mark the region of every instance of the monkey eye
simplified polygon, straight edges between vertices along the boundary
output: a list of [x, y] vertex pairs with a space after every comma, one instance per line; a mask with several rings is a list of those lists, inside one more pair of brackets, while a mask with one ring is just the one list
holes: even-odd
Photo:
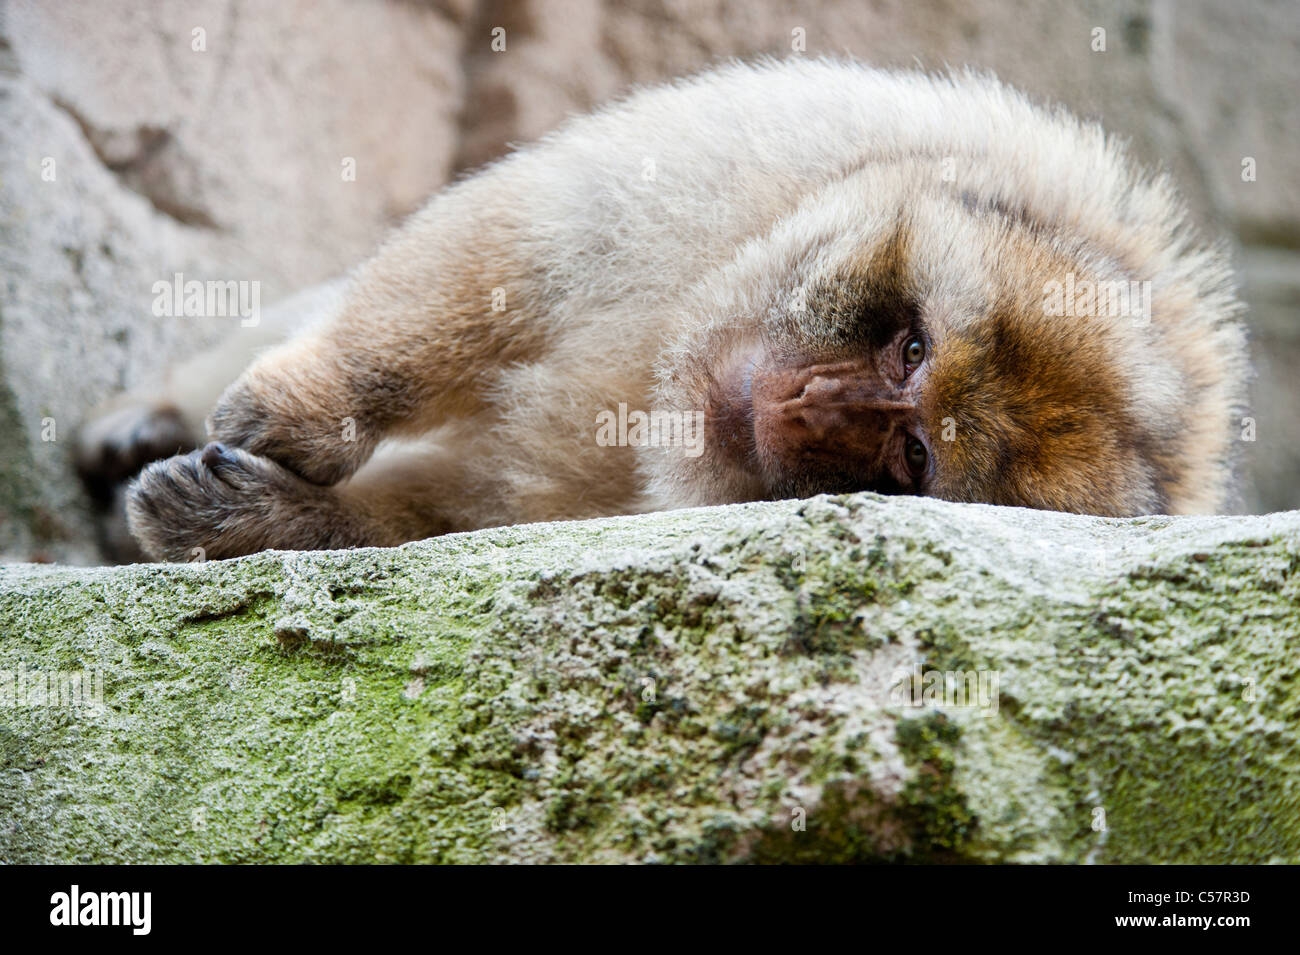
[[903, 345], [903, 357], [906, 373], [909, 374], [921, 364], [925, 357], [925, 344], [920, 336], [911, 336]]
[[908, 472], [915, 479], [919, 479], [925, 474], [928, 463], [928, 452], [924, 444], [916, 438], [908, 436], [905, 443], [904, 452]]

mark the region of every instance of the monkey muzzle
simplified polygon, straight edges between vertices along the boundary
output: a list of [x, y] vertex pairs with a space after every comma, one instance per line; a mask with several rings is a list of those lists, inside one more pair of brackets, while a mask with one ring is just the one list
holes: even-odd
[[830, 467], [836, 472], [835, 491], [845, 486], [891, 490], [908, 482], [906, 470], [899, 465], [904, 440], [920, 423], [917, 396], [903, 383], [893, 382], [867, 359], [852, 359], [825, 363], [769, 364], [752, 360], [743, 367], [738, 388], [752, 424], [752, 457], [760, 473], [775, 485], [786, 486], [806, 474]]

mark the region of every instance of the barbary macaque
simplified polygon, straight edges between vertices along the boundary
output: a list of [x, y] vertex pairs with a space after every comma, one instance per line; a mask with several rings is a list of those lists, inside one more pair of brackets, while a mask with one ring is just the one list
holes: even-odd
[[646, 90], [583, 118], [438, 193], [342, 284], [322, 290], [303, 308], [313, 319], [268, 350], [276, 330], [235, 329], [229, 347], [191, 362], [155, 393], [134, 394], [85, 432], [81, 460], [86, 475], [111, 484], [145, 464], [126, 492], [130, 527], [147, 554], [157, 559], [224, 558], [258, 551], [386, 545], [487, 526], [863, 490], [1105, 515], [1206, 512], [1224, 507], [1230, 489], [1233, 428], [1249, 373], [1230, 269], [1224, 250], [1198, 243], [1167, 180], [1138, 170], [1099, 126], [1041, 107], [987, 75], [877, 71], [852, 62], [799, 60], [725, 67], [675, 84]]

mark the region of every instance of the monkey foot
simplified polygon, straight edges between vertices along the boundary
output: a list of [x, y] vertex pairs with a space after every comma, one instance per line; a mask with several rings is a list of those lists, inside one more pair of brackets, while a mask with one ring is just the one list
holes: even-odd
[[139, 403], [123, 406], [106, 414], [89, 424], [79, 436], [76, 469], [93, 498], [105, 504], [111, 502], [119, 486], [151, 462], [189, 451], [195, 446], [195, 439], [178, 410], [170, 406]]
[[269, 459], [214, 442], [190, 453], [149, 464], [128, 490], [127, 511], [131, 529], [148, 554], [160, 560], [185, 561], [227, 558], [274, 548], [304, 549], [351, 545], [350, 520], [342, 513], [331, 490], [308, 483]]

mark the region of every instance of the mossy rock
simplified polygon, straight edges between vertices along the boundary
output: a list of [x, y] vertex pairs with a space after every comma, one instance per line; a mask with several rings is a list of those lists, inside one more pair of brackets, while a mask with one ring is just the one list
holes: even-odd
[[[265, 554], [228, 562], [93, 569], [11, 565], [0, 570], [0, 862], [954, 862], [1300, 862], [1300, 511], [1254, 517], [1110, 519], [858, 495], [483, 531], [383, 550]], [[41, 702], [46, 678], [79, 672], [103, 702]]]

